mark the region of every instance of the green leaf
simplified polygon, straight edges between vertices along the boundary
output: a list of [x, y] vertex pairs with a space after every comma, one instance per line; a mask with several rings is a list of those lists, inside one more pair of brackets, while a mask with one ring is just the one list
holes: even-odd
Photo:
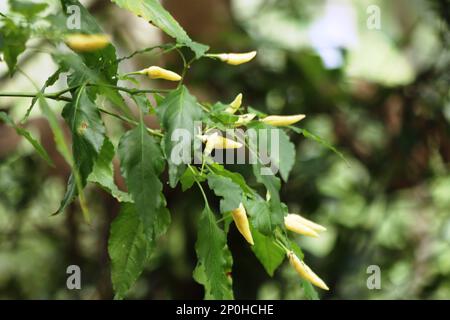
[[119, 214], [112, 223], [111, 228], [108, 249], [112, 264], [111, 272], [113, 287], [116, 293], [115, 298], [122, 299], [141, 274], [148, 260], [153, 252], [157, 238], [164, 234], [167, 230], [171, 220], [169, 211], [165, 208], [166, 204], [164, 200], [158, 211], [155, 222], [155, 232], [154, 237], [149, 237], [145, 230], [144, 226], [136, 210], [136, 206], [131, 203], [122, 203], [121, 210]]
[[94, 102], [87, 92], [86, 87], [82, 86], [75, 92], [73, 101], [68, 103], [64, 108], [62, 114], [66, 121], [72, 133], [72, 146], [75, 164], [79, 170], [83, 187], [87, 178], [92, 171], [94, 164], [103, 145], [105, 137], [105, 129], [99, 112]]
[[4, 20], [4, 25], [0, 29], [0, 33], [2, 36], [3, 44], [1, 48], [5, 62], [7, 63], [10, 76], [14, 73], [17, 64], [18, 56], [25, 51], [26, 47], [26, 43], [29, 39], [30, 33], [29, 29], [17, 26], [9, 18]]
[[70, 166], [73, 166], [73, 159], [71, 154], [70, 149], [65, 139], [64, 133], [55, 114], [48, 104], [44, 97], [42, 93], [38, 93], [37, 97], [39, 102], [40, 108], [47, 120], [53, 133], [55, 143], [56, 147], [59, 152]]
[[286, 213], [282, 203], [280, 199], [279, 192], [281, 183], [279, 178], [274, 175], [268, 175], [262, 174], [262, 167], [259, 163], [253, 165], [253, 171], [257, 181], [265, 186], [267, 191], [270, 196], [270, 200], [268, 201], [270, 209], [270, 213], [271, 225], [275, 226], [279, 226], [284, 229], [284, 217]]
[[134, 101], [144, 114], [148, 114], [149, 112], [153, 110], [153, 106], [151, 104], [149, 100], [145, 94], [135, 94], [131, 96]]
[[27, 17], [28, 18], [33, 18], [39, 13], [46, 9], [49, 5], [45, 3], [37, 3], [28, 1], [14, 0], [9, 0], [10, 8], [11, 11], [19, 13]]
[[67, 79], [68, 86], [73, 87], [80, 86], [86, 83], [95, 84], [97, 86], [89, 86], [88, 90], [91, 96], [101, 94], [108, 98], [109, 101], [114, 105], [120, 107], [127, 116], [131, 116], [131, 112], [118, 91], [110, 86], [116, 84], [112, 79], [108, 80], [105, 76], [101, 74], [102, 70], [91, 69], [78, 54], [70, 53], [54, 53], [52, 56], [54, 60], [64, 72], [69, 72]]
[[85, 187], [88, 177], [92, 171], [105, 139], [105, 129], [99, 112], [96, 106], [87, 92], [85, 86], [81, 86], [74, 94], [74, 100], [65, 106], [62, 113], [71, 131], [72, 135], [73, 173], [68, 182], [66, 193], [61, 203], [60, 208], [54, 213], [57, 214], [63, 211], [80, 191]]
[[313, 285], [308, 281], [303, 279], [301, 279], [301, 283], [304, 291], [305, 297], [310, 300], [319, 300], [319, 297], [317, 292]]
[[111, 226], [110, 236], [108, 245], [108, 249], [112, 264], [111, 273], [113, 287], [116, 294], [116, 298], [122, 299], [141, 274], [144, 268], [146, 262], [150, 255], [152, 244], [145, 235], [142, 223], [133, 204], [123, 203], [119, 214], [113, 222]]
[[114, 146], [108, 138], [105, 138], [103, 146], [97, 159], [92, 172], [88, 178], [89, 182], [97, 183], [101, 186], [115, 198], [120, 202], [132, 202], [132, 198], [129, 194], [118, 189], [118, 188], [114, 181], [113, 160], [115, 153]]
[[273, 237], [266, 236], [256, 230], [252, 227], [252, 233], [254, 244], [251, 248], [255, 255], [261, 263], [268, 274], [272, 277], [275, 271], [281, 264], [284, 260], [285, 256], [284, 250], [275, 244]]
[[248, 106], [247, 109], [248, 113], [252, 113], [256, 114], [259, 118], [263, 118], [267, 116], [267, 114], [262, 112], [261, 111], [250, 106]]
[[243, 176], [239, 173], [230, 171], [224, 168], [223, 165], [217, 163], [213, 163], [208, 165], [216, 175], [218, 175], [229, 178], [235, 183], [239, 185], [243, 192], [248, 195], [254, 195], [255, 191], [248, 186]]
[[15, 124], [13, 120], [4, 112], [0, 112], [0, 119], [15, 129], [17, 133], [18, 134], [22, 136], [28, 141], [29, 141], [34, 148], [37, 152], [50, 166], [54, 166], [53, 162], [44, 148], [32, 135], [30, 132], [23, 128]]
[[[212, 292], [212, 287], [209, 282], [206, 274], [204, 265], [199, 263], [196, 267], [193, 273], [193, 277], [196, 282], [204, 286], [205, 293], [204, 294], [204, 300], [211, 300], [215, 299]], [[224, 247], [223, 252], [225, 259], [226, 263], [225, 268], [225, 272], [229, 278], [230, 287], [232, 284], [232, 280], [231, 275], [233, 260], [231, 253], [227, 245]], [[226, 296], [223, 300], [230, 300], [234, 299], [233, 292], [231, 288], [225, 292]]]
[[[296, 155], [295, 146], [290, 140], [289, 137], [282, 129], [273, 127], [262, 123], [257, 123], [251, 126], [257, 131], [258, 144], [255, 140], [253, 145], [256, 146], [260, 156], [263, 155], [270, 160], [270, 166], [275, 169], [278, 169], [283, 180], [287, 181], [290, 172], [295, 162]], [[272, 142], [272, 136], [277, 138]]]
[[261, 234], [269, 236], [272, 235], [274, 230], [277, 225], [273, 220], [272, 213], [270, 208], [270, 204], [259, 197], [253, 199], [247, 199], [245, 202], [245, 206], [249, 215], [251, 218], [252, 224], [256, 230], [258, 230]]
[[299, 134], [301, 134], [306, 138], [310, 139], [320, 144], [324, 147], [330, 150], [336, 154], [343, 160], [348, 164], [348, 162], [341, 152], [338, 151], [334, 146], [324, 139], [319, 136], [308, 131], [306, 129], [300, 128], [293, 126], [289, 126], [289, 130], [290, 129]]
[[194, 275], [195, 279], [205, 286], [205, 297], [213, 299], [233, 299], [233, 294], [231, 286], [231, 281], [227, 276], [231, 269], [231, 255], [227, 247], [226, 240], [226, 236], [223, 230], [218, 227], [214, 214], [207, 206], [203, 211], [199, 220], [198, 227], [198, 236], [196, 244], [196, 251], [198, 259], [198, 263]]
[[176, 39], [177, 43], [187, 46], [195, 53], [197, 59], [204, 55], [204, 54], [209, 48], [208, 46], [192, 41], [185, 31], [171, 15], [168, 11], [167, 12], [158, 0], [111, 0], [121, 7], [128, 10], [150, 22], [170, 36]]
[[169, 210], [166, 208], [167, 204], [163, 194], [161, 193], [160, 198], [161, 196], [162, 202], [161, 206], [158, 210], [155, 221], [154, 228], [154, 234], [156, 239], [160, 237], [166, 233], [170, 225], [171, 221], [171, 216]]
[[162, 188], [162, 184], [158, 178], [164, 169], [164, 159], [159, 145], [152, 136], [149, 135], [142, 120], [136, 128], [125, 133], [120, 140], [118, 151], [121, 161], [120, 165], [122, 174], [124, 177], [129, 191], [134, 201], [138, 215], [143, 223], [145, 232], [151, 237], [153, 237], [156, 218], [159, 208], [164, 204], [164, 199], [161, 195]]
[[281, 129], [277, 129], [279, 133], [279, 155], [275, 161], [276, 166], [279, 167], [281, 177], [286, 183], [288, 179], [289, 174], [293, 167], [295, 162], [296, 157], [296, 153], [295, 146], [290, 140], [288, 135]]
[[[186, 166], [186, 162], [190, 162], [194, 135], [195, 122], [200, 120], [202, 115], [202, 111], [197, 105], [197, 101], [195, 97], [191, 95], [185, 86], [182, 86], [171, 92], [157, 108], [158, 115], [163, 128], [166, 132], [165, 137], [163, 142], [164, 146], [164, 152], [169, 165], [169, 181], [171, 187], [175, 187], [181, 175], [185, 172]], [[177, 136], [176, 133], [185, 133], [189, 135], [188, 137], [183, 136], [181, 137]], [[182, 152], [183, 157], [179, 157], [174, 162], [173, 156], [176, 158]]]
[[204, 174], [200, 175], [200, 173], [196, 167], [190, 166], [192, 167], [188, 167], [180, 178], [180, 182], [182, 187], [182, 191], [184, 192], [192, 187], [196, 180], [196, 179], [200, 182], [202, 182], [206, 180], [206, 176]]
[[228, 212], [238, 208], [242, 200], [242, 191], [238, 185], [236, 184], [229, 178], [213, 174], [208, 174], [208, 184], [211, 190], [213, 190], [216, 195], [223, 198], [220, 202], [220, 208], [222, 213]]
[[81, 179], [75, 166], [73, 158], [69, 147], [66, 142], [63, 130], [61, 127], [55, 114], [50, 107], [41, 92], [37, 92], [38, 100], [42, 111], [48, 121], [53, 133], [56, 146], [61, 155], [72, 168], [72, 174], [69, 179], [66, 193], [61, 202], [60, 208], [53, 214], [57, 214], [66, 208], [69, 203], [71, 202], [78, 192], [82, 201], [80, 201], [82, 211], [86, 218], [89, 214], [84, 204], [83, 185], [82, 187]]

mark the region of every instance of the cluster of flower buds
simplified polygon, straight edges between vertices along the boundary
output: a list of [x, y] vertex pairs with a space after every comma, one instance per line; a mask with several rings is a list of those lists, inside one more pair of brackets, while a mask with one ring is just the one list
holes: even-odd
[[[284, 219], [286, 229], [299, 234], [312, 237], [318, 237], [320, 233], [326, 231], [326, 228], [321, 225], [316, 223], [301, 216], [297, 214], [288, 214]], [[327, 286], [323, 280], [319, 277], [302, 261], [297, 257], [293, 251], [286, 251], [290, 263], [301, 277], [310, 282], [314, 285], [325, 290], [329, 290], [328, 286]]]

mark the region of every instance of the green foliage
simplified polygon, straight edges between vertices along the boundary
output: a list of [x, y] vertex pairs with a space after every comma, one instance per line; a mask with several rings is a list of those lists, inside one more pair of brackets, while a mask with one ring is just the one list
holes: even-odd
[[[71, 130], [72, 136], [72, 146], [74, 162], [73, 161], [74, 171], [69, 179], [66, 193], [56, 214], [62, 212], [73, 200], [77, 193], [77, 189], [83, 188], [86, 184], [88, 176], [90, 175], [105, 140], [105, 129], [99, 112], [96, 106], [87, 92], [86, 86], [82, 85], [75, 93], [74, 100], [66, 105], [63, 110], [62, 114]], [[75, 187], [78, 183], [78, 188]]]
[[112, 263], [112, 281], [117, 298], [123, 298], [137, 279], [141, 273], [149, 256], [153, 242], [151, 238], [149, 239], [144, 231], [143, 224], [138, 214], [135, 205], [124, 203], [118, 216], [113, 222], [111, 226], [111, 231], [108, 250]]
[[143, 18], [162, 30], [170, 36], [176, 39], [177, 43], [183, 45], [188, 46], [195, 54], [197, 59], [204, 55], [204, 54], [209, 48], [208, 46], [197, 43], [191, 40], [187, 34], [174, 18], [172, 17], [170, 13], [165, 10], [158, 0], [137, 0], [133, 1], [123, 0], [112, 0], [123, 8], [126, 9]]
[[13, 120], [4, 112], [0, 112], [0, 119], [7, 124], [14, 128], [19, 135], [23, 136], [26, 140], [30, 142], [30, 143], [38, 153], [50, 166], [54, 166], [53, 162], [44, 148], [32, 135], [30, 132], [23, 128], [15, 124]]
[[13, 11], [21, 14], [30, 19], [32, 18], [47, 8], [49, 6], [45, 3], [37, 3], [20, 0], [10, 0], [9, 2], [11, 11]]
[[213, 174], [209, 174], [208, 177], [208, 184], [210, 189], [213, 190], [216, 195], [223, 198], [220, 202], [220, 209], [223, 213], [231, 211], [239, 207], [242, 200], [242, 192], [240, 187], [236, 184], [229, 178]]
[[155, 227], [158, 211], [163, 206], [164, 201], [161, 195], [162, 187], [159, 177], [164, 168], [164, 159], [159, 144], [148, 133], [142, 121], [139, 126], [134, 129], [127, 132], [121, 139], [119, 146], [119, 154], [121, 161], [121, 171], [126, 181], [130, 193], [134, 201], [139, 216], [143, 224], [145, 233], [152, 239], [156, 231]]
[[196, 181], [201, 182], [205, 181], [206, 179], [205, 175], [200, 173], [196, 167], [189, 166], [185, 171], [183, 175], [180, 178], [180, 182], [182, 187], [182, 191], [184, 192], [192, 187]]
[[252, 219], [252, 223], [256, 230], [262, 234], [268, 236], [272, 235], [276, 227], [280, 223], [274, 221], [274, 216], [271, 211], [270, 204], [259, 197], [255, 199], [250, 199], [246, 200], [245, 204], [246, 210], [247, 208], [248, 213]]
[[[192, 149], [192, 140], [195, 128], [194, 122], [201, 120], [202, 110], [198, 107], [196, 98], [190, 94], [186, 86], [182, 86], [171, 92], [158, 107], [158, 115], [163, 128], [167, 132], [163, 142], [165, 154], [167, 157], [169, 168], [169, 179], [171, 187], [175, 187], [181, 175], [184, 173], [186, 166], [184, 161], [179, 161], [182, 163], [174, 163], [171, 158], [172, 152], [180, 152]], [[178, 130], [185, 130], [180, 132], [186, 132], [191, 135], [188, 140], [183, 137], [179, 137], [173, 134]], [[178, 145], [177, 151], [172, 150]], [[175, 139], [182, 139], [181, 143]]]
[[14, 73], [19, 55], [25, 51], [26, 47], [26, 43], [29, 39], [30, 33], [29, 29], [27, 28], [16, 26], [11, 19], [6, 18], [2, 20], [4, 21], [3, 25], [0, 29], [1, 38], [0, 45], [0, 52], [3, 52], [4, 59], [8, 65], [10, 76]]
[[231, 280], [227, 275], [229, 269], [227, 260], [229, 259], [229, 251], [226, 244], [226, 237], [225, 233], [217, 224], [214, 214], [209, 207], [205, 207], [198, 222], [198, 236], [196, 244], [196, 251], [198, 259], [198, 263], [194, 274], [196, 274], [196, 280], [205, 286], [205, 297], [216, 299], [232, 299], [233, 295], [231, 287]]
[[[270, 161], [270, 162], [274, 168], [278, 169], [283, 180], [287, 181], [290, 172], [294, 165], [296, 154], [294, 144], [290, 140], [288, 135], [281, 129], [276, 128], [263, 124], [258, 123], [258, 124], [250, 126], [258, 131], [257, 135], [258, 145], [266, 146], [267, 150], [258, 150], [265, 153]], [[277, 147], [272, 152], [272, 140], [271, 136], [272, 132], [276, 138]]]
[[[157, 48], [143, 49], [118, 60], [115, 47], [110, 44], [96, 50], [75, 50], [62, 52], [57, 48], [71, 32], [94, 35], [103, 33], [96, 20], [77, 0], [61, 0], [59, 11], [50, 13], [44, 18], [49, 24], [41, 28], [33, 28], [35, 16], [47, 12], [47, 4], [11, 1], [11, 9], [25, 20], [19, 23], [7, 17], [2, 18], [0, 45], [11, 75], [16, 68], [18, 56], [24, 51], [30, 35], [43, 37], [52, 44], [50, 54], [58, 68], [35, 95], [23, 119], [26, 121], [37, 101], [48, 121], [58, 150], [73, 170], [57, 213], [61, 213], [77, 196], [86, 220], [90, 221], [84, 190], [89, 182], [97, 184], [121, 203], [121, 211], [111, 225], [108, 249], [111, 260], [111, 276], [116, 298], [123, 299], [149, 262], [158, 245], [158, 240], [169, 229], [171, 218], [163, 192], [164, 172], [167, 167], [169, 185], [174, 189], [179, 181], [183, 192], [197, 185], [206, 204], [197, 224], [197, 241], [195, 246], [198, 262], [193, 274], [195, 280], [204, 286], [206, 299], [233, 299], [231, 274], [233, 259], [227, 243], [227, 233], [233, 217], [230, 213], [243, 203], [250, 217], [250, 225], [255, 243], [251, 249], [271, 277], [284, 260], [286, 248], [291, 248], [302, 258], [301, 249], [285, 236], [284, 217], [288, 209], [280, 198], [281, 178], [286, 183], [296, 160], [296, 148], [283, 129], [270, 127], [259, 121], [265, 114], [249, 107], [231, 115], [227, 110], [230, 105], [219, 102], [211, 104], [199, 102], [189, 91], [183, 80], [192, 63], [206, 55], [209, 47], [193, 41], [173, 17], [163, 7], [158, 0], [140, 0], [136, 1], [112, 0], [118, 5], [147, 20], [176, 40], [176, 44], [156, 46], [166, 52], [178, 49], [184, 67], [180, 83], [175, 89], [163, 90], [116, 86], [118, 78], [139, 85], [139, 81], [132, 77], [141, 73], [133, 72], [123, 75], [118, 73], [119, 63], [138, 53], [143, 53]], [[252, 167], [257, 184], [264, 186], [266, 199], [258, 193], [258, 186], [250, 184], [251, 178], [215, 162], [211, 156], [201, 157], [199, 166], [187, 164], [199, 156], [194, 150], [196, 137], [201, 136], [208, 143], [210, 129], [225, 131], [236, 127], [258, 129], [258, 145], [249, 145], [247, 140], [241, 141], [257, 161]], [[121, 190], [115, 183], [113, 161], [116, 154], [115, 141], [108, 131], [101, 114], [126, 122], [127, 127], [118, 144], [117, 153], [120, 163], [120, 171], [128, 190]], [[52, 161], [40, 143], [26, 130], [12, 121], [6, 113], [0, 113], [1, 118], [29, 141], [41, 156], [51, 165]], [[67, 101], [61, 113], [71, 134], [72, 147], [67, 144], [56, 114], [46, 100]], [[81, 30], [69, 30], [63, 21], [67, 18], [67, 8], [74, 5], [81, 9]], [[220, 211], [224, 216], [218, 221], [207, 197], [213, 194], [220, 198]], [[57, 82], [63, 74], [67, 80], [67, 86], [62, 91], [49, 94], [45, 91]], [[247, 124], [238, 123], [240, 113], [246, 109], [260, 117]], [[148, 115], [156, 115], [161, 129], [149, 129], [143, 119]], [[126, 93], [136, 105], [140, 116], [137, 120], [120, 93]], [[323, 140], [303, 129], [290, 127], [296, 132], [313, 139], [337, 152]], [[189, 47], [194, 53], [194, 58], [187, 60], [180, 47]], [[314, 291], [309, 284], [303, 284], [307, 298], [314, 298]], [[267, 153], [271, 168], [261, 158], [261, 152]], [[146, 93], [152, 93], [156, 104], [152, 105]], [[277, 142], [270, 138], [270, 132], [276, 132]], [[113, 110], [105, 108], [103, 101], [108, 101]], [[214, 145], [214, 149], [229, 148], [225, 145]], [[280, 178], [271, 173], [272, 169], [278, 170]], [[272, 152], [276, 144], [279, 152]]]
[[92, 172], [88, 178], [88, 182], [98, 183], [102, 187], [120, 202], [132, 202], [131, 196], [127, 193], [120, 190], [117, 186], [114, 181], [113, 165], [112, 162], [115, 154], [115, 150], [114, 146], [109, 139], [106, 138], [95, 163]]
[[[263, 266], [267, 273], [271, 276], [273, 276], [275, 271], [280, 265], [284, 261], [285, 255], [284, 250], [277, 245], [272, 237], [264, 235], [257, 230], [253, 229], [252, 233], [254, 241], [254, 246], [252, 246], [252, 250], [256, 256]], [[253, 223], [255, 224], [255, 220]]]

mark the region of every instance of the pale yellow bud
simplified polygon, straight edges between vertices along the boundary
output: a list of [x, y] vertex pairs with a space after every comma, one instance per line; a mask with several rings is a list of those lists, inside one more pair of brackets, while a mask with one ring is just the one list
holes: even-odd
[[206, 142], [204, 153], [205, 156], [211, 154], [212, 150], [215, 149], [237, 149], [242, 147], [244, 145], [241, 143], [221, 136], [216, 132], [212, 133], [214, 134], [208, 135], [203, 135], [198, 137], [204, 142]]
[[172, 81], [179, 81], [183, 78], [180, 75], [172, 71], [156, 66], [152, 66], [150, 67], [142, 70], [137, 73], [142, 74], [146, 74], [149, 78], [154, 79], [162, 79]]
[[217, 139], [215, 146], [215, 149], [237, 149], [242, 147], [244, 145], [241, 143], [227, 138], [221, 137], [223, 136], [218, 136]]
[[285, 116], [269, 116], [259, 120], [262, 122], [273, 126], [288, 126], [293, 124], [305, 118], [305, 114], [297, 114], [299, 115]]
[[243, 95], [241, 93], [236, 96], [237, 97], [233, 100], [234, 101], [230, 103], [230, 107], [229, 107], [224, 111], [231, 114], [234, 114], [240, 107], [242, 103], [242, 99]]
[[297, 257], [293, 251], [289, 251], [287, 254], [290, 263], [301, 277], [318, 287], [325, 290], [329, 290], [328, 286], [327, 286], [323, 280], [319, 277], [302, 261]]
[[232, 211], [232, 216], [237, 228], [242, 235], [246, 240], [246, 241], [252, 245], [254, 245], [254, 243], [252, 235], [250, 230], [249, 223], [247, 216], [246, 211], [242, 203], [240, 203], [239, 207], [236, 209]]
[[213, 149], [214, 149], [217, 142], [217, 139], [218, 133], [216, 132], [209, 136], [202, 136], [202, 140], [207, 143], [206, 144], [204, 151], [204, 156], [206, 156], [210, 155]]
[[109, 36], [102, 34], [82, 34], [76, 33], [78, 34], [71, 34], [66, 36], [65, 39], [66, 44], [73, 50], [79, 52], [90, 52], [102, 49], [107, 46], [110, 42]]
[[288, 214], [288, 215], [284, 217], [284, 221], [286, 228], [287, 229], [293, 232], [307, 236], [313, 237], [317, 237], [319, 236], [317, 232], [313, 229], [300, 222], [296, 217], [296, 215], [290, 214]]
[[246, 63], [250, 61], [255, 57], [257, 53], [256, 51], [251, 51], [253, 52], [243, 53], [227, 53], [212, 55], [218, 58], [222, 61], [227, 63], [231, 65], [238, 65]]
[[256, 117], [256, 114], [252, 113], [247, 114], [241, 115], [240, 115], [238, 120], [235, 123], [235, 125], [245, 125], [247, 124]]
[[294, 219], [298, 221], [300, 223], [308, 227], [317, 232], [322, 232], [327, 230], [325, 227], [312, 221], [301, 216], [297, 214], [289, 214], [290, 217], [291, 215], [293, 220]]

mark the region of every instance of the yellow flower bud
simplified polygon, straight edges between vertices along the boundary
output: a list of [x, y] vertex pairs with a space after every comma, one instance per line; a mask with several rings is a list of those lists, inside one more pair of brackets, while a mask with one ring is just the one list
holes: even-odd
[[242, 97], [243, 97], [241, 93], [239, 94], [238, 94], [234, 100], [230, 103], [230, 107], [229, 107], [224, 111], [231, 114], [234, 114], [240, 107], [242, 103]]
[[329, 290], [328, 286], [326, 285], [324, 281], [320, 278], [302, 261], [297, 257], [293, 251], [288, 251], [287, 254], [290, 263], [301, 277], [310, 282], [314, 285], [320, 288], [325, 290]]
[[293, 124], [305, 118], [305, 114], [297, 114], [299, 115], [285, 116], [269, 116], [259, 120], [262, 122], [273, 126], [288, 126]]
[[110, 42], [109, 36], [102, 34], [82, 34], [76, 33], [78, 34], [71, 34], [66, 36], [65, 41], [68, 46], [73, 50], [79, 52], [90, 52], [102, 49], [107, 46]]
[[202, 135], [198, 137], [204, 142], [206, 142], [204, 153], [205, 156], [211, 154], [212, 150], [215, 149], [237, 149], [242, 147], [243, 145], [242, 143], [226, 138], [223, 137], [218, 134], [218, 132], [214, 132], [213, 134], [209, 135]]
[[239, 116], [239, 118], [235, 123], [235, 125], [245, 125], [255, 118], [256, 114], [252, 113], [248, 113], [250, 114], [244, 114]]
[[290, 214], [287, 216], [292, 216], [292, 219], [296, 220], [300, 223], [308, 227], [317, 232], [322, 232], [327, 230], [325, 227], [312, 221], [301, 216], [297, 214]]
[[284, 222], [287, 229], [293, 232], [307, 236], [313, 237], [317, 237], [319, 236], [317, 232], [313, 229], [300, 222], [294, 214], [288, 214], [288, 215], [284, 217]]
[[164, 69], [160, 67], [156, 66], [152, 66], [150, 67], [142, 70], [136, 73], [140, 74], [144, 74], [148, 76], [149, 78], [154, 79], [162, 79], [172, 81], [179, 81], [183, 78], [180, 75], [172, 71]]
[[215, 149], [237, 149], [242, 147], [244, 145], [241, 143], [227, 138], [221, 137], [223, 136], [218, 136], [217, 139], [215, 146]]
[[250, 230], [249, 223], [247, 216], [246, 211], [242, 203], [240, 203], [239, 207], [236, 209], [232, 211], [232, 216], [237, 228], [242, 235], [246, 240], [246, 241], [252, 245], [254, 245], [254, 243], [252, 235]]
[[250, 61], [255, 57], [257, 53], [256, 51], [251, 51], [253, 52], [243, 53], [227, 53], [212, 55], [218, 58], [222, 61], [227, 63], [231, 65], [238, 65], [249, 62]]
[[206, 144], [204, 151], [204, 155], [205, 157], [210, 155], [213, 149], [214, 149], [217, 142], [217, 139], [218, 133], [216, 132], [209, 136], [201, 136], [201, 138]]

